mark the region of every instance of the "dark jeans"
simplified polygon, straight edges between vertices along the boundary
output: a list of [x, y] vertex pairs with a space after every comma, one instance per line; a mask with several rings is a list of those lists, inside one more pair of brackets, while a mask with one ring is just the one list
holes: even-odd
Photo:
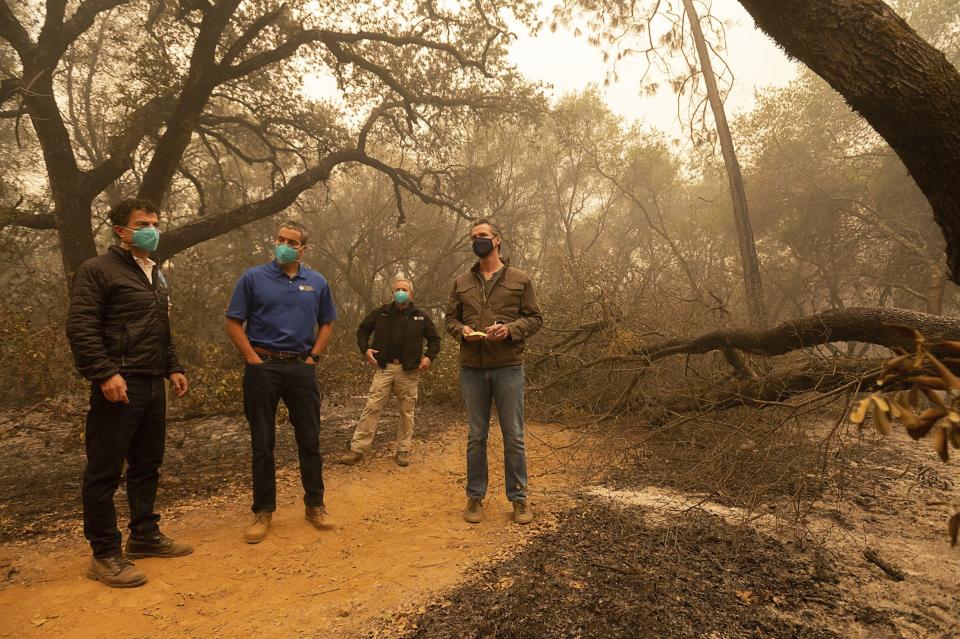
[[506, 496], [510, 502], [526, 499], [527, 479], [524, 439], [524, 368], [518, 365], [490, 369], [461, 367], [460, 382], [469, 424], [467, 450], [467, 480], [466, 493], [468, 498], [484, 499], [488, 484], [487, 443], [492, 402], [496, 402], [504, 448], [504, 467]]
[[157, 532], [160, 518], [153, 510], [159, 481], [159, 470], [163, 460], [166, 422], [165, 387], [163, 378], [158, 376], [125, 375], [129, 403], [112, 403], [105, 398], [97, 383], [92, 384], [89, 410], [86, 421], [85, 442], [87, 459], [82, 486], [84, 533], [96, 557], [105, 557], [121, 552], [121, 534], [118, 529], [113, 497], [120, 483], [125, 458], [128, 463], [126, 483], [130, 514], [129, 528], [132, 536], [145, 537]]
[[304, 489], [304, 503], [309, 506], [322, 506], [324, 502], [324, 487], [322, 475], [322, 458], [319, 448], [320, 416], [320, 396], [314, 366], [297, 359], [269, 359], [262, 364], [245, 366], [243, 380], [244, 410], [251, 429], [253, 491], [253, 512], [273, 512], [276, 508], [276, 489], [274, 456], [276, 412], [281, 398], [287, 407], [297, 443], [302, 484]]

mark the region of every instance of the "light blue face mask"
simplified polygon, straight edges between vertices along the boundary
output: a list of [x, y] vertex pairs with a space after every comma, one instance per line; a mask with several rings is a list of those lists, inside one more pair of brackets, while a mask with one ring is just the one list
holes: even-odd
[[405, 304], [409, 301], [410, 297], [409, 293], [407, 291], [399, 290], [394, 292], [394, 298], [397, 304], [401, 305]]
[[298, 256], [298, 251], [287, 244], [279, 244], [275, 246], [274, 253], [276, 261], [280, 264], [283, 265], [291, 263], [297, 260]]
[[145, 227], [134, 229], [127, 229], [132, 231], [132, 236], [131, 245], [148, 252], [154, 252], [158, 246], [160, 237], [159, 230], [154, 227]]

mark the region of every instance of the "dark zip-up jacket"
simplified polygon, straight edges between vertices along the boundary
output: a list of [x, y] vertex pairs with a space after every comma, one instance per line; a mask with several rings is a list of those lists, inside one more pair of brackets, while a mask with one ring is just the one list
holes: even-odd
[[[460, 343], [460, 365], [474, 368], [493, 368], [522, 364], [525, 341], [536, 333], [542, 326], [543, 319], [530, 276], [522, 270], [505, 265], [487, 295], [478, 262], [467, 272], [456, 278], [448, 302], [446, 313], [446, 330]], [[481, 340], [474, 342], [462, 340], [462, 330], [465, 325], [479, 332], [495, 323], [503, 323], [508, 327], [509, 337], [502, 341]]]
[[[368, 314], [360, 324], [357, 331], [357, 341], [359, 350], [364, 355], [369, 348], [379, 351], [375, 356], [380, 368], [386, 368], [387, 356], [394, 331], [402, 331], [402, 354], [401, 363], [405, 371], [417, 369], [424, 355], [435, 361], [440, 349], [440, 339], [434, 324], [429, 316], [411, 304], [402, 311], [395, 303], [391, 302], [380, 307]], [[427, 344], [425, 354], [423, 348], [424, 340]], [[372, 333], [373, 343], [369, 345]]]
[[94, 382], [101, 382], [115, 374], [128, 375], [154, 375], [167, 376], [184, 370], [177, 359], [171, 336], [169, 316], [169, 295], [166, 283], [158, 267], [154, 267], [152, 284], [129, 251], [113, 246], [104, 254], [85, 261], [76, 272], [72, 285], [66, 330], [77, 369], [82, 376]]

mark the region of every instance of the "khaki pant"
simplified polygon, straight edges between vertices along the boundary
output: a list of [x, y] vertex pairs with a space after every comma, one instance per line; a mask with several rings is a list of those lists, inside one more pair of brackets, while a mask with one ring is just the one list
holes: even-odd
[[397, 452], [409, 452], [412, 440], [414, 421], [414, 410], [418, 394], [419, 370], [404, 371], [401, 364], [387, 364], [386, 369], [378, 369], [373, 378], [369, 391], [368, 399], [355, 430], [351, 443], [351, 450], [358, 453], [365, 453], [371, 446], [377, 429], [382, 409], [386, 405], [392, 391], [398, 399], [400, 416], [397, 434]]

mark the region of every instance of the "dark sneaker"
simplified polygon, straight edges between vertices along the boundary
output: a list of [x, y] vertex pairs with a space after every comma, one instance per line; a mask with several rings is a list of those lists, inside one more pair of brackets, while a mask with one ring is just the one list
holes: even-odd
[[352, 465], [357, 463], [362, 460], [363, 454], [351, 450], [339, 456], [336, 460], [338, 463]]
[[402, 467], [406, 467], [410, 464], [409, 456], [410, 456], [408, 451], [398, 451], [396, 454], [396, 461], [397, 465]]
[[255, 514], [255, 521], [244, 531], [244, 539], [246, 543], [253, 544], [260, 543], [267, 536], [272, 519], [272, 512], [259, 512]]
[[464, 520], [469, 523], [479, 523], [482, 519], [482, 499], [470, 498], [467, 503], [467, 505], [463, 513]]
[[305, 519], [318, 530], [328, 530], [332, 528], [332, 525], [328, 523], [324, 523], [324, 518], [329, 515], [324, 506], [305, 506]]
[[126, 544], [125, 553], [127, 557], [135, 559], [147, 557], [161, 557], [165, 558], [185, 556], [193, 552], [192, 546], [174, 541], [162, 533], [158, 532], [148, 537], [129, 537]]
[[143, 585], [147, 580], [147, 575], [136, 568], [133, 562], [124, 557], [120, 552], [115, 555], [101, 558], [93, 557], [86, 575], [89, 579], [99, 581], [110, 587], [117, 588], [131, 588]]
[[527, 504], [526, 500], [517, 500], [513, 502], [514, 511], [513, 517], [516, 524], [526, 524], [532, 522], [534, 518], [532, 511]]

